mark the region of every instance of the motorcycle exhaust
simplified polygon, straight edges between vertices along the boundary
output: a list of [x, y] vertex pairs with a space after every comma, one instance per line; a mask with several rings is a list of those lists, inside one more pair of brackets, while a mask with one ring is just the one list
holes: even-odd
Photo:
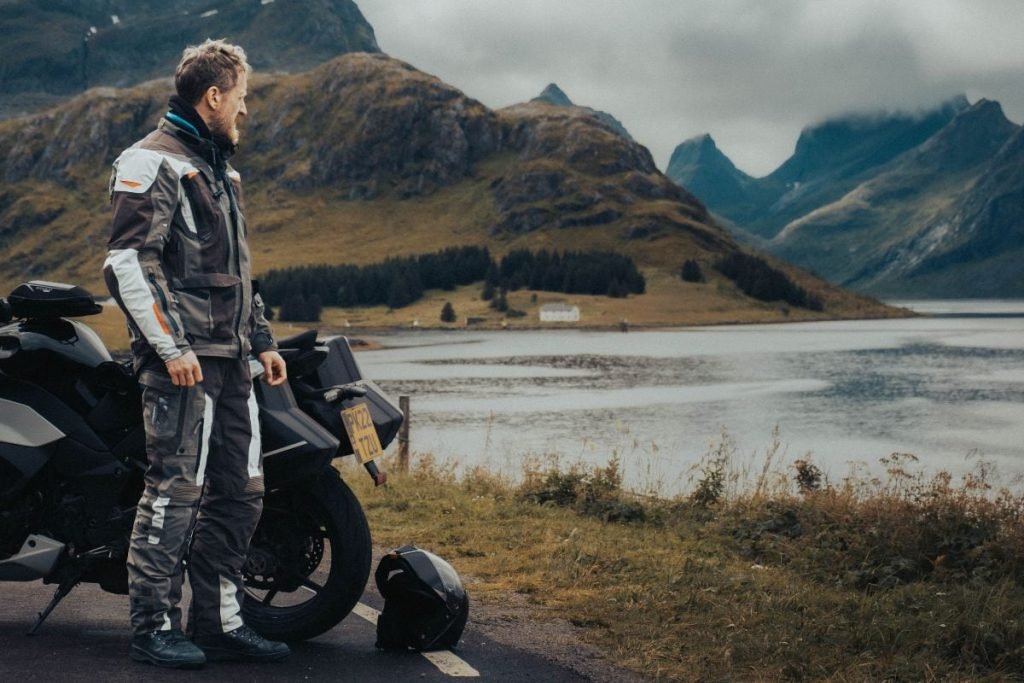
[[33, 534], [28, 536], [17, 554], [4, 560], [0, 561], [0, 581], [33, 581], [48, 576], [53, 569], [65, 547], [64, 544], [47, 537]]

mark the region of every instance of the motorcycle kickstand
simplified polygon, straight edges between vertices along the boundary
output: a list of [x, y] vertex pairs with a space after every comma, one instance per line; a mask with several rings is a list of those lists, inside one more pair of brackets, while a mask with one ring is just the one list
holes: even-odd
[[52, 598], [44, 610], [38, 614], [38, 617], [31, 629], [25, 634], [29, 636], [33, 636], [45, 620], [59, 603], [68, 595], [79, 582], [81, 577], [81, 573], [76, 573], [62, 580], [59, 584]]

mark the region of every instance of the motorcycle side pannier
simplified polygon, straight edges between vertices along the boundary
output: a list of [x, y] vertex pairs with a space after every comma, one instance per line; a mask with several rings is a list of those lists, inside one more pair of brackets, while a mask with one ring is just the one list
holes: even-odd
[[[333, 339], [327, 343], [329, 351], [328, 356], [316, 371], [318, 383], [322, 387], [354, 383], [366, 389], [365, 397], [345, 399], [340, 402], [340, 408], [347, 408], [360, 403], [367, 404], [382, 446], [386, 447], [397, 436], [403, 417], [397, 405], [373, 382], [362, 377], [347, 338], [342, 336]], [[339, 436], [342, 448], [348, 452], [352, 450], [340, 417], [337, 403], [334, 408], [321, 404], [318, 419], [333, 433]]]

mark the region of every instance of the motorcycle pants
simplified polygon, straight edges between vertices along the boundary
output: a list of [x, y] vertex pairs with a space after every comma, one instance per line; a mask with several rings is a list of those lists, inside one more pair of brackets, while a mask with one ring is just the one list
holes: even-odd
[[190, 634], [212, 634], [231, 631], [242, 625], [240, 612], [243, 597], [242, 570], [252, 536], [260, 516], [264, 489], [257, 405], [246, 360], [205, 357], [199, 359], [204, 381], [192, 387], [174, 387], [163, 365], [143, 369], [139, 379], [142, 389], [148, 460], [144, 492], [139, 502], [128, 558], [131, 623], [135, 634], [181, 628], [181, 600], [184, 558], [188, 554], [188, 577], [193, 596], [188, 627]]

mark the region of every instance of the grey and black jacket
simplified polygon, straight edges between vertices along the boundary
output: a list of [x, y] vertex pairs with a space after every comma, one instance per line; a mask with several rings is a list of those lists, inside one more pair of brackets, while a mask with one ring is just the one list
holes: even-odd
[[197, 355], [239, 358], [276, 348], [260, 297], [252, 287], [240, 177], [228, 164], [223, 150], [184, 118], [169, 113], [152, 133], [122, 153], [114, 163], [110, 184], [113, 220], [104, 273], [109, 290], [128, 317], [137, 367], [155, 360], [169, 361], [192, 349]]

